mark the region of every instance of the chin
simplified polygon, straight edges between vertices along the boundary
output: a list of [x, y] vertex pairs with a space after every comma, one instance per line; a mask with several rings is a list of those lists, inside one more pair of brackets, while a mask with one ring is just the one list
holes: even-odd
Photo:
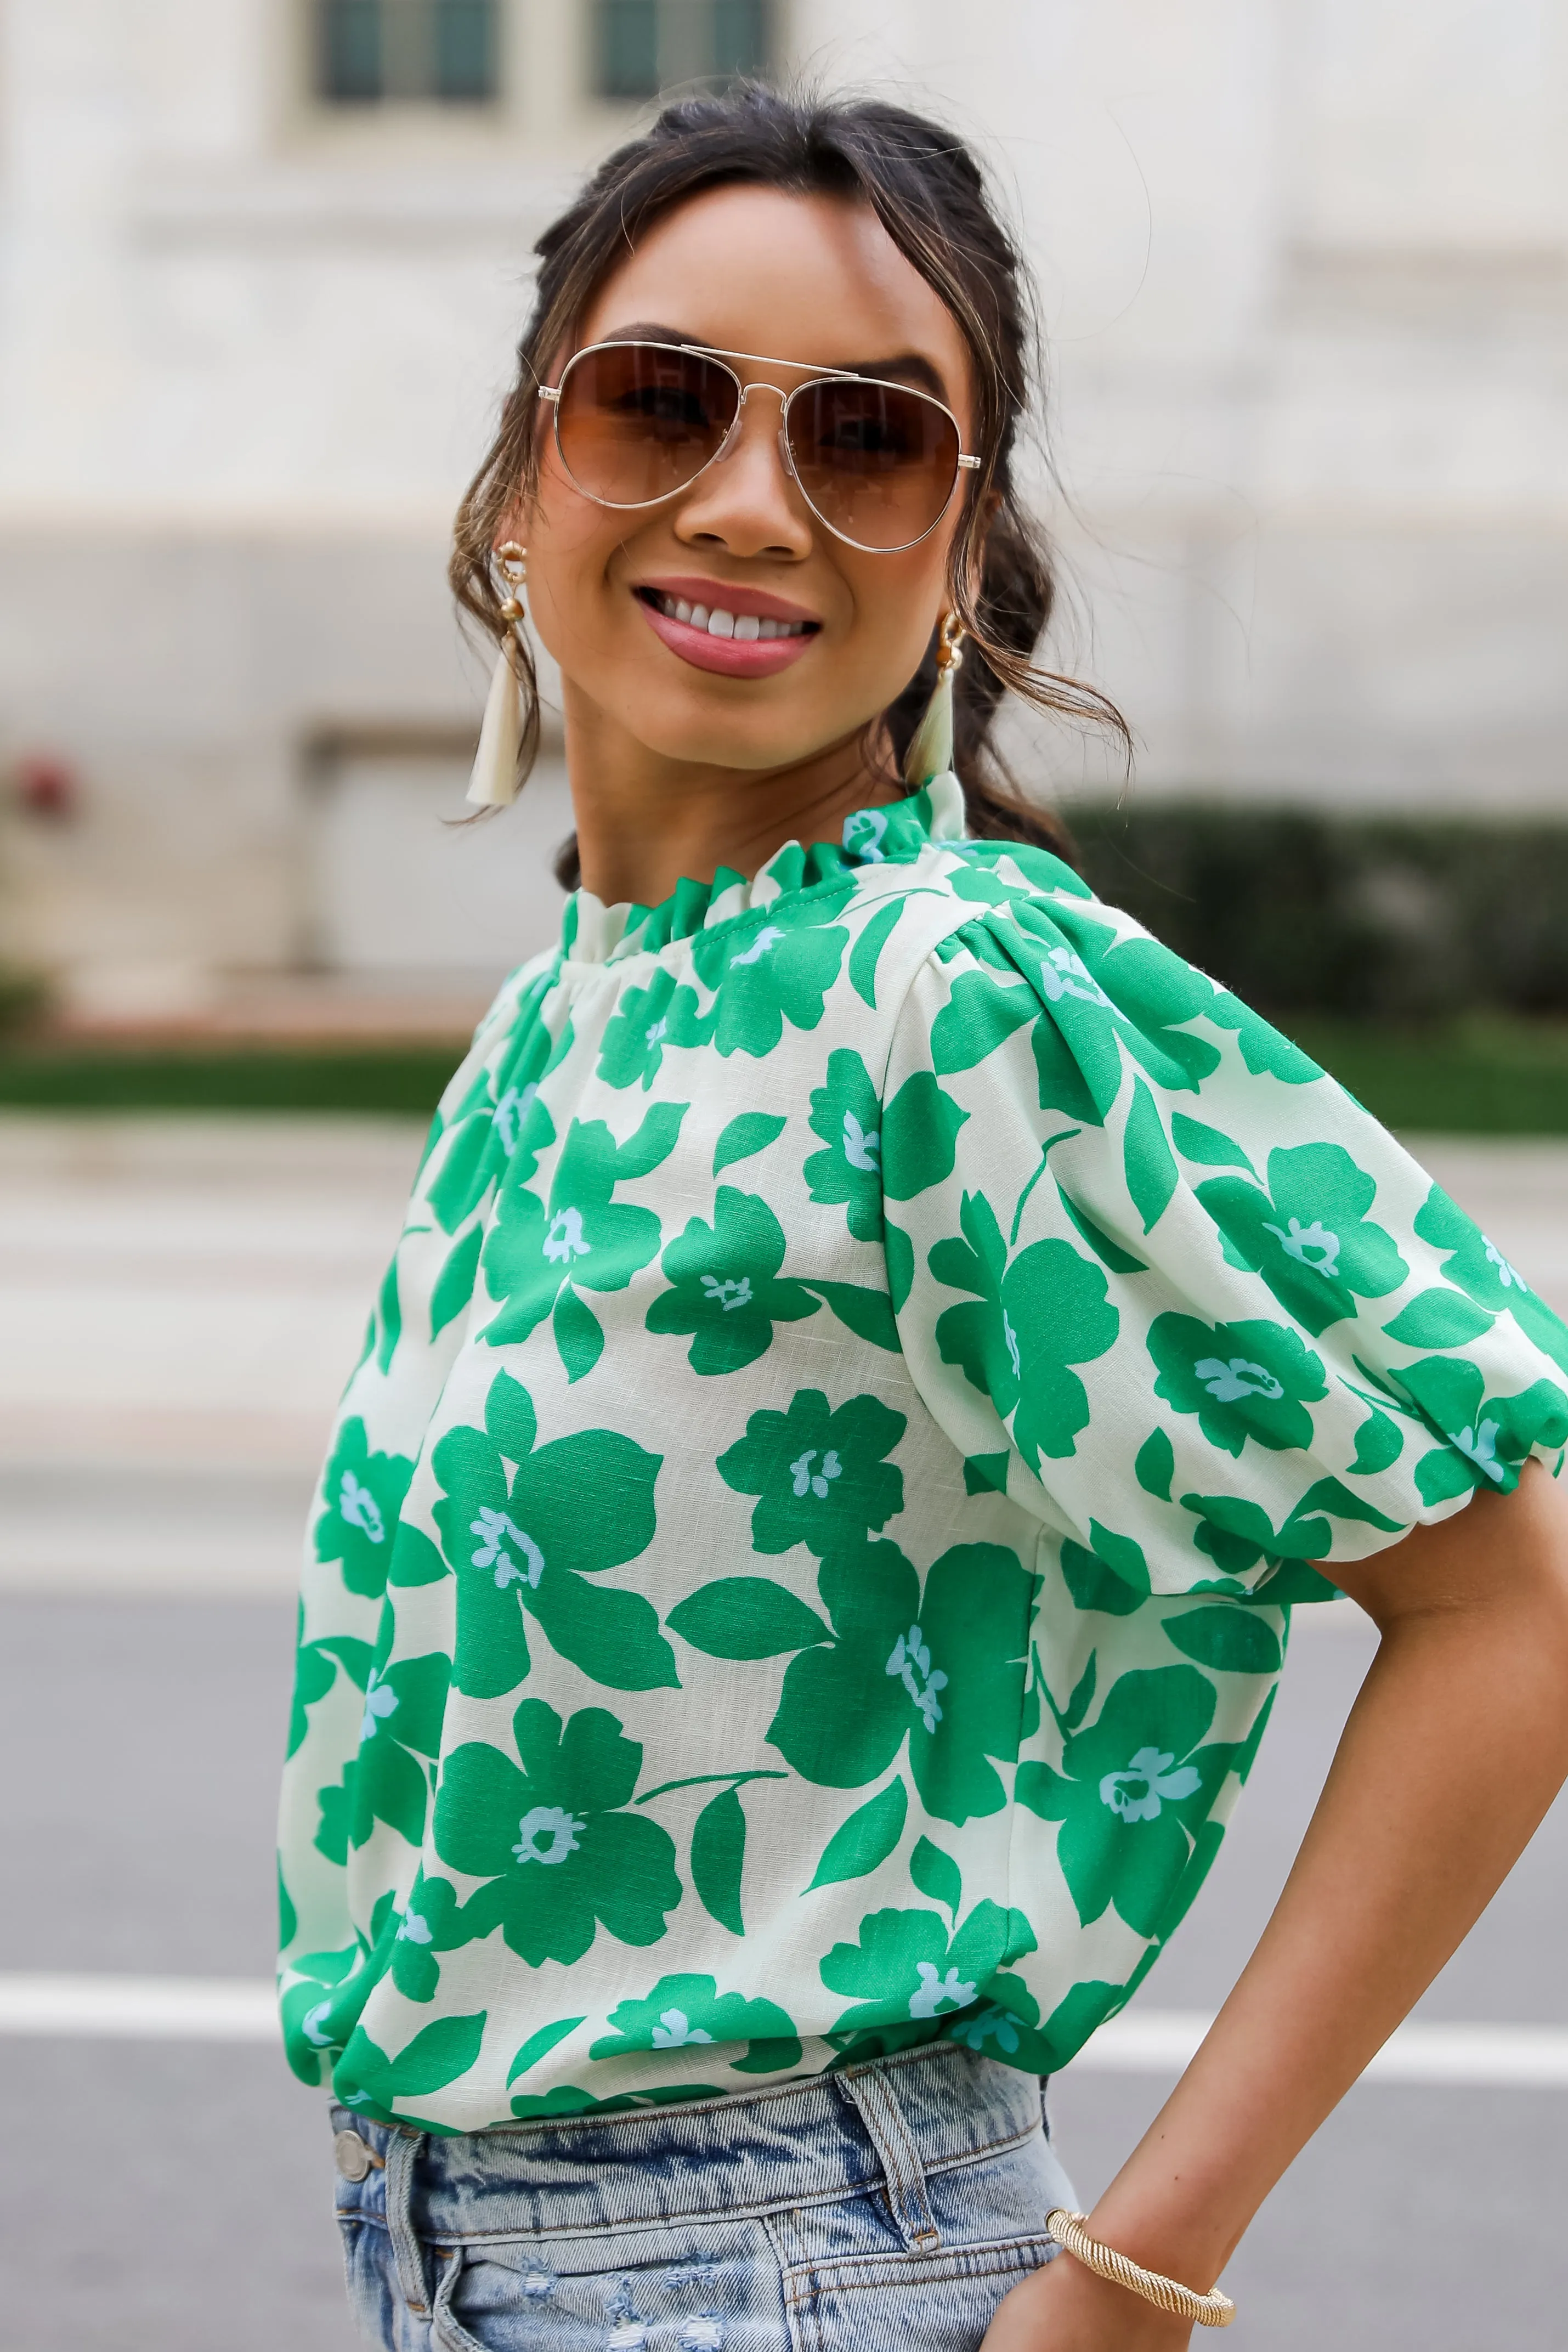
[[748, 712], [699, 707], [707, 698], [682, 696], [676, 708], [647, 698], [616, 713], [630, 733], [662, 758], [687, 764], [762, 772], [783, 768], [809, 759], [853, 730], [853, 727], [801, 727], [795, 712], [796, 725], [785, 730], [779, 722], [783, 715], [777, 708]]

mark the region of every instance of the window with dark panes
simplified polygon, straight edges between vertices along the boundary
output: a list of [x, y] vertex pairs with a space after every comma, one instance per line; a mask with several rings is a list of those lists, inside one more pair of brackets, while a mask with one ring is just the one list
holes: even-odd
[[329, 103], [344, 105], [386, 103], [484, 103], [498, 95], [498, 0], [315, 0], [318, 95]]
[[773, 64], [773, 9], [768, 0], [594, 0], [594, 90], [600, 98], [616, 100], [647, 100], [667, 88], [693, 83], [727, 81], [741, 75], [766, 73]]

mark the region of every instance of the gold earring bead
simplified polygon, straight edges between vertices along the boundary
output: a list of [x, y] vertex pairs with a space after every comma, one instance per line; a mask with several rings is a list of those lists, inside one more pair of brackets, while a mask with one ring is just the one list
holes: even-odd
[[509, 541], [495, 549], [495, 562], [509, 592], [500, 605], [500, 617], [508, 624], [514, 624], [526, 616], [519, 593], [526, 581], [527, 548]]

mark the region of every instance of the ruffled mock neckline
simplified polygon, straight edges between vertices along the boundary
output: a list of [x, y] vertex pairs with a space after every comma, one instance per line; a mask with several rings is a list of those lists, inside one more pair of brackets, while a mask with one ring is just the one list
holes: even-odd
[[683, 878], [670, 896], [653, 908], [628, 902], [609, 906], [580, 887], [569, 900], [562, 918], [561, 951], [573, 963], [606, 963], [661, 949], [810, 887], [845, 878], [873, 866], [911, 862], [932, 844], [965, 838], [966, 815], [962, 787], [950, 770], [900, 802], [854, 810], [845, 820], [839, 843], [786, 843], [751, 878], [722, 866], [708, 884]]

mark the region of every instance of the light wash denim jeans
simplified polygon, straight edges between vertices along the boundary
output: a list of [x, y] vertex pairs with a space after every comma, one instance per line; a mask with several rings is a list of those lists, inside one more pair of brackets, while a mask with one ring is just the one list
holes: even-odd
[[350, 2300], [364, 2336], [387, 2352], [974, 2352], [1003, 2295], [1056, 2252], [1043, 2229], [1047, 2211], [1077, 2201], [1044, 2131], [1040, 2081], [946, 2042], [810, 2080], [706, 2102], [534, 2122], [454, 2138], [381, 2126], [337, 2107], [338, 2202]]

